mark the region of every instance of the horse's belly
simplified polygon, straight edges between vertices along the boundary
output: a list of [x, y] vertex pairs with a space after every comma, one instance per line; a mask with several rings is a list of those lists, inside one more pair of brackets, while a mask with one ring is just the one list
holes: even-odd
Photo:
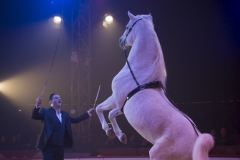
[[[189, 121], [181, 114], [175, 109], [171, 105], [157, 90], [149, 89], [140, 92], [134, 95], [126, 104], [124, 110], [125, 115], [130, 124], [145, 138], [154, 144], [156, 140], [163, 136], [169, 137], [169, 143], [176, 143], [176, 141], [184, 143], [190, 143], [185, 141], [185, 139], [189, 139], [189, 141], [193, 143], [195, 141], [195, 137], [193, 129]], [[189, 138], [189, 134], [191, 134]], [[184, 130], [183, 128], [184, 125]]]

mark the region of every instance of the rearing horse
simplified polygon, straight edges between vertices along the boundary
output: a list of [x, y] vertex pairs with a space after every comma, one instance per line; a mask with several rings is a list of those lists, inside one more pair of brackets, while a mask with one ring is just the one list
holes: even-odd
[[96, 110], [103, 128], [108, 136], [111, 136], [112, 130], [108, 125], [102, 112], [106, 110], [111, 110], [109, 113], [109, 118], [112, 124], [113, 130], [121, 142], [126, 143], [127, 139], [125, 134], [123, 134], [116, 121], [116, 116], [123, 114], [122, 109], [128, 121], [139, 134], [153, 144], [153, 147], [149, 150], [150, 160], [207, 160], [209, 151], [213, 146], [214, 142], [212, 136], [208, 134], [201, 134], [196, 128], [191, 119], [177, 109], [168, 99], [165, 94], [166, 82], [166, 74], [164, 58], [160, 44], [154, 28], [151, 15], [139, 15], [135, 16], [129, 12], [128, 13], [130, 20], [126, 26], [126, 30], [120, 39], [120, 46], [124, 48], [127, 46], [132, 46], [126, 63], [122, 69], [114, 78], [112, 82], [112, 95], [102, 103], [97, 106]]

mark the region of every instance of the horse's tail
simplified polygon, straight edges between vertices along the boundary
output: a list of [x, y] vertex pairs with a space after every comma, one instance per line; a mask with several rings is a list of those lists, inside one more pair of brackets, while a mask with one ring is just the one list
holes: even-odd
[[211, 149], [214, 145], [214, 141], [212, 136], [209, 134], [200, 134], [196, 141], [194, 146], [193, 149], [193, 160], [206, 160], [210, 159], [208, 158], [208, 154]]

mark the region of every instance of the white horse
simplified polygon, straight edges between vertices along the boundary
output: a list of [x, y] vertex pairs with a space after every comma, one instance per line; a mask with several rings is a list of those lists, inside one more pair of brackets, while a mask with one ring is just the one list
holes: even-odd
[[[109, 116], [113, 129], [113, 130], [121, 142], [126, 143], [127, 139], [125, 134], [123, 134], [116, 121], [116, 116], [123, 114], [122, 109], [128, 121], [139, 134], [153, 144], [153, 147], [149, 150], [150, 160], [207, 160], [209, 151], [213, 146], [214, 142], [212, 136], [209, 134], [201, 134], [196, 128], [192, 120], [175, 108], [165, 95], [164, 88], [166, 88], [166, 74], [164, 58], [159, 41], [154, 28], [151, 15], [139, 15], [135, 16], [129, 12], [128, 13], [130, 20], [126, 26], [126, 30], [120, 39], [120, 45], [124, 48], [127, 46], [132, 46], [128, 57], [129, 67], [127, 62], [122, 69], [114, 78], [112, 82], [112, 95], [102, 103], [97, 106], [96, 111], [99, 117], [103, 130], [105, 130], [108, 136], [111, 136], [112, 130], [107, 123], [102, 112], [110, 109]], [[158, 80], [163, 85], [156, 84]], [[130, 71], [129, 66], [130, 66], [132, 71]], [[152, 85], [147, 85], [151, 82]]]

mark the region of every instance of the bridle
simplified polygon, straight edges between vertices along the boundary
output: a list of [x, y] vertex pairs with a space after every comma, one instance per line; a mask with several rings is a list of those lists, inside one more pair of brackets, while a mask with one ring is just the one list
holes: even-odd
[[142, 18], [139, 18], [139, 19], [135, 21], [131, 27], [129, 28], [127, 33], [123, 42], [123, 45], [121, 47], [124, 49], [126, 49], [125, 44], [127, 38], [129, 34], [132, 30], [132, 29], [136, 24], [138, 21], [142, 20]]

